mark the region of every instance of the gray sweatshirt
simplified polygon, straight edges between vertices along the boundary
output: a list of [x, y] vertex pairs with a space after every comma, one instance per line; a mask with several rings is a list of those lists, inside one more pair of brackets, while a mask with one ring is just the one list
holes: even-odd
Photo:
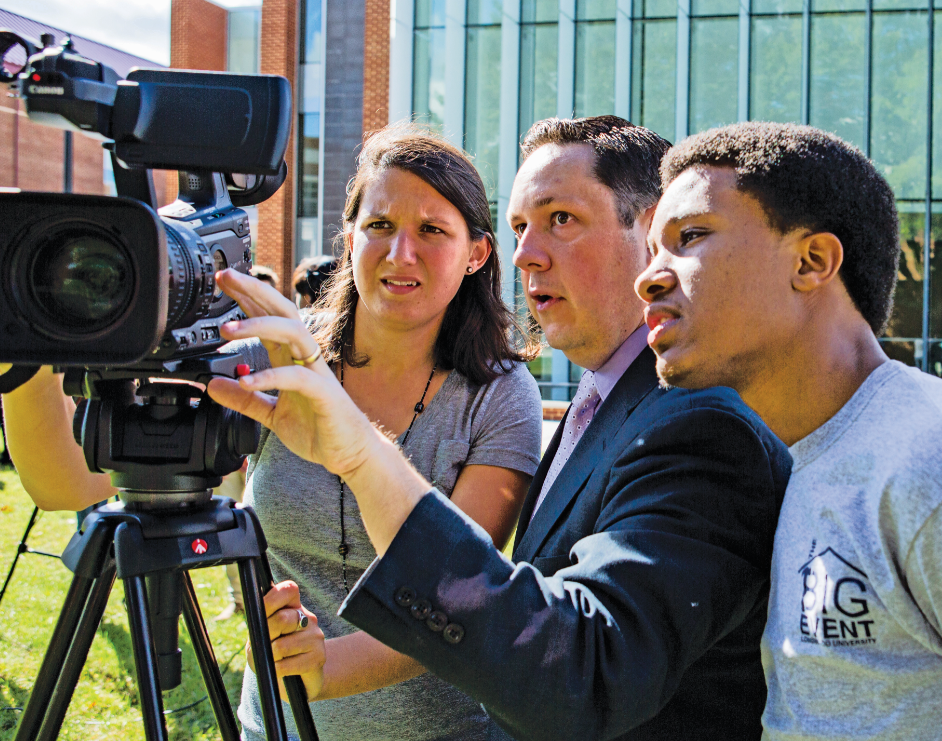
[[872, 739], [910, 741], [942, 739], [942, 381], [892, 360], [877, 368], [835, 417], [790, 448], [794, 461], [775, 539], [768, 623], [762, 641], [762, 655], [769, 691], [764, 717], [765, 739]]

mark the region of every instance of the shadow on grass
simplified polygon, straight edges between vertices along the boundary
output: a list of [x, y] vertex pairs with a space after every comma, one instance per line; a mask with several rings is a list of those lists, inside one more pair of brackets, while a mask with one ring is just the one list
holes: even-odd
[[29, 699], [31, 692], [12, 680], [2, 679], [0, 683], [0, 705], [4, 708], [0, 713], [0, 733], [13, 730], [18, 724], [23, 712], [11, 708], [25, 708], [26, 704]]

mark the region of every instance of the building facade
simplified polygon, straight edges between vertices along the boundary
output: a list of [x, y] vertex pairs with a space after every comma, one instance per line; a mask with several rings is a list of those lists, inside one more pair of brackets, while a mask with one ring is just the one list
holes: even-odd
[[[520, 137], [535, 120], [554, 115], [566, 117], [614, 113], [648, 127], [673, 141], [709, 128], [746, 119], [806, 123], [831, 131], [862, 148], [875, 162], [893, 187], [900, 212], [902, 255], [895, 310], [883, 346], [890, 356], [942, 376], [942, 69], [941, 11], [928, 0], [451, 0], [396, 0], [391, 10], [389, 119], [413, 116], [428, 121], [471, 152], [489, 188], [496, 215], [504, 214], [518, 161]], [[559, 353], [549, 353], [533, 368], [549, 398], [567, 398], [579, 373]], [[514, 237], [501, 218], [498, 236], [505, 265], [510, 261]], [[520, 290], [508, 280], [505, 298], [513, 301]]]
[[[936, 28], [942, 16], [927, 0], [534, 0], [264, 0], [254, 7], [227, 9], [206, 0], [172, 0], [171, 67], [283, 74], [295, 90], [294, 130], [288, 153], [289, 180], [277, 195], [259, 207], [255, 225], [257, 260], [280, 273], [286, 294], [292, 268], [305, 256], [329, 253], [341, 223], [346, 184], [354, 172], [356, 154], [365, 134], [389, 122], [413, 118], [429, 123], [472, 154], [490, 192], [506, 279], [505, 298], [522, 310], [519, 279], [509, 267], [515, 240], [502, 218], [518, 164], [520, 139], [533, 122], [545, 117], [615, 113], [676, 140], [707, 128], [740, 120], [770, 120], [809, 123], [841, 135], [871, 156], [894, 188], [900, 212], [902, 256], [895, 310], [883, 344], [889, 355], [942, 376], [942, 288], [939, 249], [942, 238], [942, 42]], [[61, 191], [61, 132], [32, 126], [9, 100], [0, 119], [0, 138], [18, 144], [0, 150], [0, 186]], [[549, 351], [531, 366], [549, 398], [567, 400], [580, 374], [561, 354]], [[107, 192], [107, 177], [99, 181], [98, 144], [76, 137], [76, 191]], [[163, 203], [173, 198], [175, 173], [156, 174]], [[25, 165], [28, 146], [43, 160]]]

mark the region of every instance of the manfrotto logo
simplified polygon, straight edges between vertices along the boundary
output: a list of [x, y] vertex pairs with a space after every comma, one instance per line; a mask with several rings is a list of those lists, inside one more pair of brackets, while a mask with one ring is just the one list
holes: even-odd
[[65, 92], [64, 87], [54, 86], [28, 85], [28, 90], [29, 94], [40, 95], [46, 94], [49, 95], [64, 95]]
[[829, 547], [801, 566], [799, 570], [802, 580], [802, 594], [799, 627], [802, 642], [819, 644], [828, 647], [845, 647], [875, 644], [877, 640], [868, 600], [870, 594], [867, 574]]

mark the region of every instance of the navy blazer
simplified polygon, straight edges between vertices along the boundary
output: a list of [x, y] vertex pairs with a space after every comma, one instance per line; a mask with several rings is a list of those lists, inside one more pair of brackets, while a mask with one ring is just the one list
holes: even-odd
[[648, 348], [632, 364], [598, 411], [535, 515], [529, 520], [560, 433], [544, 458], [526, 498], [512, 563], [495, 550], [487, 534], [434, 489], [416, 506], [384, 556], [370, 567], [340, 610], [343, 617], [481, 701], [496, 722], [516, 739], [760, 739], [765, 688], [758, 650], [766, 613], [774, 529], [792, 462], [787, 449], [731, 389], [666, 390], [658, 386], [652, 353]]

